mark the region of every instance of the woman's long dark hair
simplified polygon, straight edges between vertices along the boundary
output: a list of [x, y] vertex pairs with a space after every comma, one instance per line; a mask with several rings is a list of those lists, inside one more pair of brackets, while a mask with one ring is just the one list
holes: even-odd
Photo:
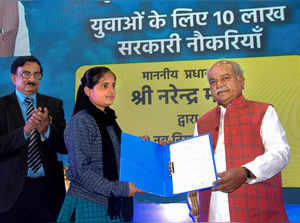
[[92, 89], [104, 75], [108, 72], [110, 72], [114, 77], [116, 81], [116, 76], [110, 69], [106, 67], [98, 66], [99, 67], [94, 67], [87, 70], [84, 74], [82, 78], [81, 77], [80, 85], [77, 91], [76, 101], [74, 107], [72, 116], [74, 115], [81, 110], [85, 109], [89, 101], [89, 97], [84, 93], [84, 87], [88, 87], [88, 88]]

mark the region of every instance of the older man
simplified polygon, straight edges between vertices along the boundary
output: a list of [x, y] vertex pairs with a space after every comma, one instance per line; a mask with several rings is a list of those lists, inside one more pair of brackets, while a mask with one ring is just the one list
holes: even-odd
[[[198, 207], [196, 215], [199, 221], [221, 222], [287, 222], [288, 220], [284, 207], [281, 184], [281, 176], [280, 171], [288, 164], [290, 148], [288, 144], [285, 132], [275, 111], [272, 105], [248, 100], [243, 97], [242, 92], [244, 88], [244, 76], [239, 64], [232, 61], [218, 61], [207, 71], [207, 76], [213, 98], [217, 101], [218, 105], [200, 118], [197, 122], [195, 130], [195, 135], [200, 135], [209, 132], [211, 136], [219, 179], [213, 183], [218, 185], [211, 190], [201, 191], [189, 194], [189, 198], [198, 200]], [[196, 198], [192, 196], [196, 194]]]
[[0, 221], [7, 223], [32, 223], [55, 222], [65, 194], [62, 162], [58, 161], [56, 152], [66, 153], [63, 137], [63, 133], [65, 126], [64, 112], [61, 100], [37, 93], [40, 82], [43, 76], [43, 70], [39, 61], [33, 56], [25, 56], [16, 58], [11, 67], [11, 79], [16, 88], [12, 94], [0, 98], [0, 174], [1, 178], [0, 189]]

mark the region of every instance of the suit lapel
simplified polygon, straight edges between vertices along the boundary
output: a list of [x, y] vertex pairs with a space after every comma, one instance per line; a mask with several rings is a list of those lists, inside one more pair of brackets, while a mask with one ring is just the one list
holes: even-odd
[[41, 95], [37, 93], [36, 96], [37, 104], [37, 108], [40, 107], [47, 107], [45, 105], [45, 101], [44, 101], [42, 96]]
[[8, 104], [7, 102], [8, 110], [8, 114], [11, 118], [8, 120], [13, 120], [12, 123], [14, 126], [14, 128], [18, 128], [26, 123], [23, 117], [21, 109], [16, 97], [15, 92], [8, 97]]

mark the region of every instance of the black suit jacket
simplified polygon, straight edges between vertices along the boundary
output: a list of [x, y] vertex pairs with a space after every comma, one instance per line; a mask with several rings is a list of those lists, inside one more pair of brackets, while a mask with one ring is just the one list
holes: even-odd
[[[24, 185], [24, 181], [27, 174], [26, 153], [28, 143], [24, 136], [24, 127], [25, 123], [20, 106], [19, 105], [15, 93], [0, 98], [0, 177], [1, 181], [0, 186], [0, 213], [9, 211], [16, 201], [22, 191]], [[63, 166], [62, 162], [57, 160], [57, 156], [56, 152], [63, 153], [67, 153], [64, 143], [63, 137], [63, 133], [65, 126], [64, 112], [61, 100], [51, 97], [39, 94], [37, 94], [37, 106], [47, 107], [51, 117], [50, 132], [49, 138], [40, 143], [40, 153], [47, 180], [48, 194], [49, 199], [44, 202], [49, 202], [50, 206], [58, 213], [64, 198], [65, 194], [63, 171]]]

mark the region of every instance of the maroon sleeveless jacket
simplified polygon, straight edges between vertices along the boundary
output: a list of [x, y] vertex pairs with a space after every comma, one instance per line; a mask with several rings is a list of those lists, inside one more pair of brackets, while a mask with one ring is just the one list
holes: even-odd
[[[227, 106], [224, 121], [224, 137], [226, 160], [226, 165], [227, 169], [240, 167], [245, 164], [253, 160], [258, 156], [264, 153], [264, 148], [260, 134], [261, 123], [265, 113], [269, 105], [264, 103], [245, 100], [243, 96], [238, 97], [240, 98], [235, 99], [231, 105]], [[281, 174], [279, 173], [266, 181], [253, 184], [244, 184], [234, 192], [228, 194], [230, 217], [231, 222], [289, 222], [284, 207], [281, 183]], [[209, 132], [211, 137], [214, 150], [215, 150], [218, 137], [219, 126], [220, 108], [216, 107], [204, 115], [197, 121], [198, 133], [200, 135]], [[207, 190], [198, 192], [200, 202], [199, 206], [200, 216], [200, 221], [208, 221], [209, 210], [211, 191]]]

